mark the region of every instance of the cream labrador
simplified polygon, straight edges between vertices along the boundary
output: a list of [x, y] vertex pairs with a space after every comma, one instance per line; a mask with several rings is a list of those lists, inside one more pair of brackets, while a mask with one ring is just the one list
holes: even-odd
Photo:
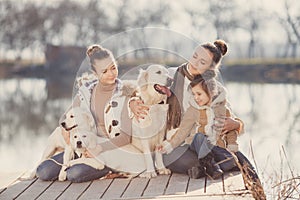
[[[170, 107], [166, 103], [167, 97], [171, 95], [169, 88], [172, 83], [172, 79], [169, 75], [168, 70], [164, 66], [160, 65], [151, 65], [145, 70], [141, 70], [139, 74], [137, 82], [138, 86], [138, 92], [139, 96], [145, 105], [149, 106], [149, 110], [145, 118], [138, 121], [134, 118], [132, 128], [132, 136], [133, 134], [132, 144], [138, 148], [143, 152], [146, 166], [146, 171], [139, 175], [142, 177], [146, 177], [149, 178], [157, 176], [155, 164], [159, 174], [169, 174], [170, 170], [166, 169], [163, 163], [162, 154], [156, 150], [156, 146], [160, 144], [164, 140], [165, 134], [165, 128], [166, 124], [168, 107]], [[153, 161], [153, 153], [155, 158]]]
[[[63, 131], [68, 131], [71, 138], [79, 130], [86, 130], [91, 132], [95, 131], [94, 120], [90, 113], [79, 107], [75, 107], [70, 109], [65, 115], [65, 117], [59, 127], [54, 130], [48, 138], [47, 142], [46, 147], [43, 152], [41, 159], [38, 165], [45, 160], [50, 158], [52, 156], [57, 152], [61, 151], [65, 151], [63, 159], [63, 166], [59, 176], [59, 181], [65, 180], [65, 170], [70, 160], [74, 158], [74, 147], [66, 142], [63, 136]], [[29, 174], [29, 179], [33, 179], [36, 175], [36, 171], [37, 167]]]

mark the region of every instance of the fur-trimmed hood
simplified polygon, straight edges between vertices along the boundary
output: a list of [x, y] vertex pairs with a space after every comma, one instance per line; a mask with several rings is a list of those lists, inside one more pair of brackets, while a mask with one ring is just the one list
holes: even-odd
[[123, 82], [122, 80], [121, 89], [121, 95], [129, 97], [133, 97], [136, 96], [137, 92], [137, 87], [138, 89], [137, 82], [138, 81], [132, 80], [124, 80]]
[[199, 110], [202, 109], [204, 109], [208, 107], [213, 107], [218, 104], [223, 102], [226, 101], [227, 92], [225, 88], [221, 85], [218, 85], [218, 93], [217, 95], [213, 97], [213, 101], [211, 102], [210, 106], [199, 106], [196, 102], [193, 96], [194, 95], [190, 95], [190, 97], [189, 104], [195, 108]]
[[194, 99], [192, 95], [191, 96], [190, 102], [189, 102], [191, 106], [198, 110], [205, 110], [207, 118], [207, 123], [204, 128], [206, 134], [211, 142], [211, 143], [215, 145], [217, 141], [217, 135], [213, 127], [215, 117], [214, 108], [215, 107], [219, 105], [224, 104], [225, 101], [226, 103], [226, 95], [227, 93], [225, 88], [220, 85], [219, 87], [218, 85], [218, 93], [216, 96], [212, 97], [213, 99], [213, 100], [209, 106], [205, 105], [203, 106], [199, 106]]

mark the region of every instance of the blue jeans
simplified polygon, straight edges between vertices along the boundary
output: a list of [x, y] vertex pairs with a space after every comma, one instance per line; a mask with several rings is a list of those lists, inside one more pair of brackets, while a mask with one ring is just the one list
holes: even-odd
[[190, 148], [196, 152], [198, 156], [198, 159], [204, 158], [208, 153], [212, 152], [215, 160], [217, 162], [228, 160], [219, 164], [220, 168], [224, 171], [228, 171], [235, 167], [236, 165], [235, 161], [231, 153], [227, 150], [223, 148], [213, 145], [208, 141], [207, 136], [201, 133], [197, 133], [194, 137], [192, 142], [190, 146]]
[[[67, 180], [68, 180], [72, 182], [84, 182], [94, 180], [102, 177], [106, 175], [110, 170], [109, 168], [105, 167], [104, 169], [98, 170], [90, 166], [83, 164], [77, 164], [67, 168]], [[61, 169], [61, 166], [51, 160], [45, 160], [38, 166], [37, 171], [37, 175], [41, 180], [48, 181], [54, 181], [58, 179], [58, 176]], [[56, 155], [51, 158], [53, 159], [59, 163], [63, 163], [63, 154], [65, 153], [60, 153]]]

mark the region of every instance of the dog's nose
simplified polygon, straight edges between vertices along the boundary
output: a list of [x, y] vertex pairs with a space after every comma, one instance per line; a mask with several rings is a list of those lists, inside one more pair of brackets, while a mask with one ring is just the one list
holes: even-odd
[[82, 146], [82, 142], [81, 141], [77, 141], [76, 145], [77, 143], [77, 147], [81, 147]]
[[62, 121], [61, 126], [65, 128], [66, 124], [67, 123], [63, 122]]

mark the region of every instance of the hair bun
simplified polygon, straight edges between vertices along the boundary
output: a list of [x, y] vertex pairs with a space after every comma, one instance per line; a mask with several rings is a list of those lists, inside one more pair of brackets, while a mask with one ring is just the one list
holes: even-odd
[[86, 52], [87, 56], [91, 57], [93, 55], [97, 52], [104, 50], [103, 49], [103, 47], [99, 45], [95, 44], [93, 45], [92, 45], [88, 47]]
[[222, 40], [216, 40], [214, 43], [214, 45], [218, 48], [222, 55], [223, 57], [227, 52], [228, 48], [226, 42]]

